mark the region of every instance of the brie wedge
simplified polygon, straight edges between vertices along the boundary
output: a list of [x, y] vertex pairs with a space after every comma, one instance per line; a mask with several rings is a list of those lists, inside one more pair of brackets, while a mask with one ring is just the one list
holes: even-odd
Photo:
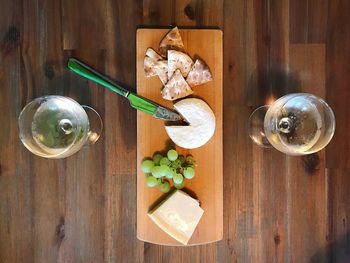
[[166, 126], [165, 128], [167, 133], [173, 142], [180, 147], [188, 149], [192, 149], [200, 147], [209, 141], [210, 138], [214, 135], [215, 129], [215, 116], [213, 112], [210, 108], [207, 103], [200, 99], [194, 98], [187, 98], [189, 99], [184, 99], [174, 104], [174, 108], [184, 117], [189, 124], [189, 126]]
[[157, 207], [152, 211], [148, 213], [149, 217], [164, 231], [172, 237], [181, 243], [186, 245], [190, 239], [204, 212], [204, 210], [199, 206], [199, 202], [195, 199], [194, 199], [184, 192], [180, 190], [176, 190], [164, 201]]

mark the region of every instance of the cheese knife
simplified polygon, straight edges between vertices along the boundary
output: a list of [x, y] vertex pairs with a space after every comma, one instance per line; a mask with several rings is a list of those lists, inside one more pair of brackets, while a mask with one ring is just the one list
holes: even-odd
[[182, 117], [177, 113], [158, 104], [126, 89], [119, 84], [113, 81], [82, 62], [74, 58], [69, 58], [67, 64], [68, 68], [79, 75], [89, 79], [107, 88], [128, 99], [132, 107], [143, 112], [151, 115], [157, 118], [167, 121], [183, 121]]

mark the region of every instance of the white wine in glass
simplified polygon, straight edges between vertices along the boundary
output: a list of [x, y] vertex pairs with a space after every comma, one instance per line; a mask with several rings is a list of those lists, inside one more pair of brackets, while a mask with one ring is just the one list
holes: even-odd
[[255, 110], [250, 117], [249, 122], [249, 130], [250, 136], [258, 145], [267, 147], [271, 146], [284, 153], [291, 155], [304, 155], [317, 152], [324, 148], [330, 141], [334, 134], [335, 130], [335, 117], [333, 111], [324, 100], [311, 94], [303, 93], [295, 93], [286, 95], [277, 100], [269, 106], [263, 106]]
[[102, 128], [102, 122], [97, 112], [88, 106], [82, 106], [75, 101], [69, 98], [60, 96], [44, 96], [36, 99], [25, 106], [20, 115], [18, 121], [21, 140], [27, 149], [39, 156], [49, 158], [64, 158], [73, 154], [89, 141], [93, 143], [97, 140], [100, 135]]

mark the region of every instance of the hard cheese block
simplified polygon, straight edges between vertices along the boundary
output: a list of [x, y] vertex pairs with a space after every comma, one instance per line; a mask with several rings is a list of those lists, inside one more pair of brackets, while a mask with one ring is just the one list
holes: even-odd
[[204, 210], [199, 206], [199, 202], [191, 197], [183, 191], [177, 190], [168, 196], [168, 198], [152, 211], [148, 213], [149, 217], [164, 231], [172, 237], [186, 246], [191, 237], [204, 212]]

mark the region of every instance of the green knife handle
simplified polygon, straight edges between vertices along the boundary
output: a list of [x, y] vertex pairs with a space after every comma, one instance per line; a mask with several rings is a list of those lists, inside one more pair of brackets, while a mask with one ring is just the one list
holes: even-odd
[[128, 91], [100, 73], [95, 70], [82, 62], [74, 58], [69, 58], [68, 63], [67, 65], [69, 69], [80, 75], [98, 83], [115, 92], [127, 98], [130, 92]]

